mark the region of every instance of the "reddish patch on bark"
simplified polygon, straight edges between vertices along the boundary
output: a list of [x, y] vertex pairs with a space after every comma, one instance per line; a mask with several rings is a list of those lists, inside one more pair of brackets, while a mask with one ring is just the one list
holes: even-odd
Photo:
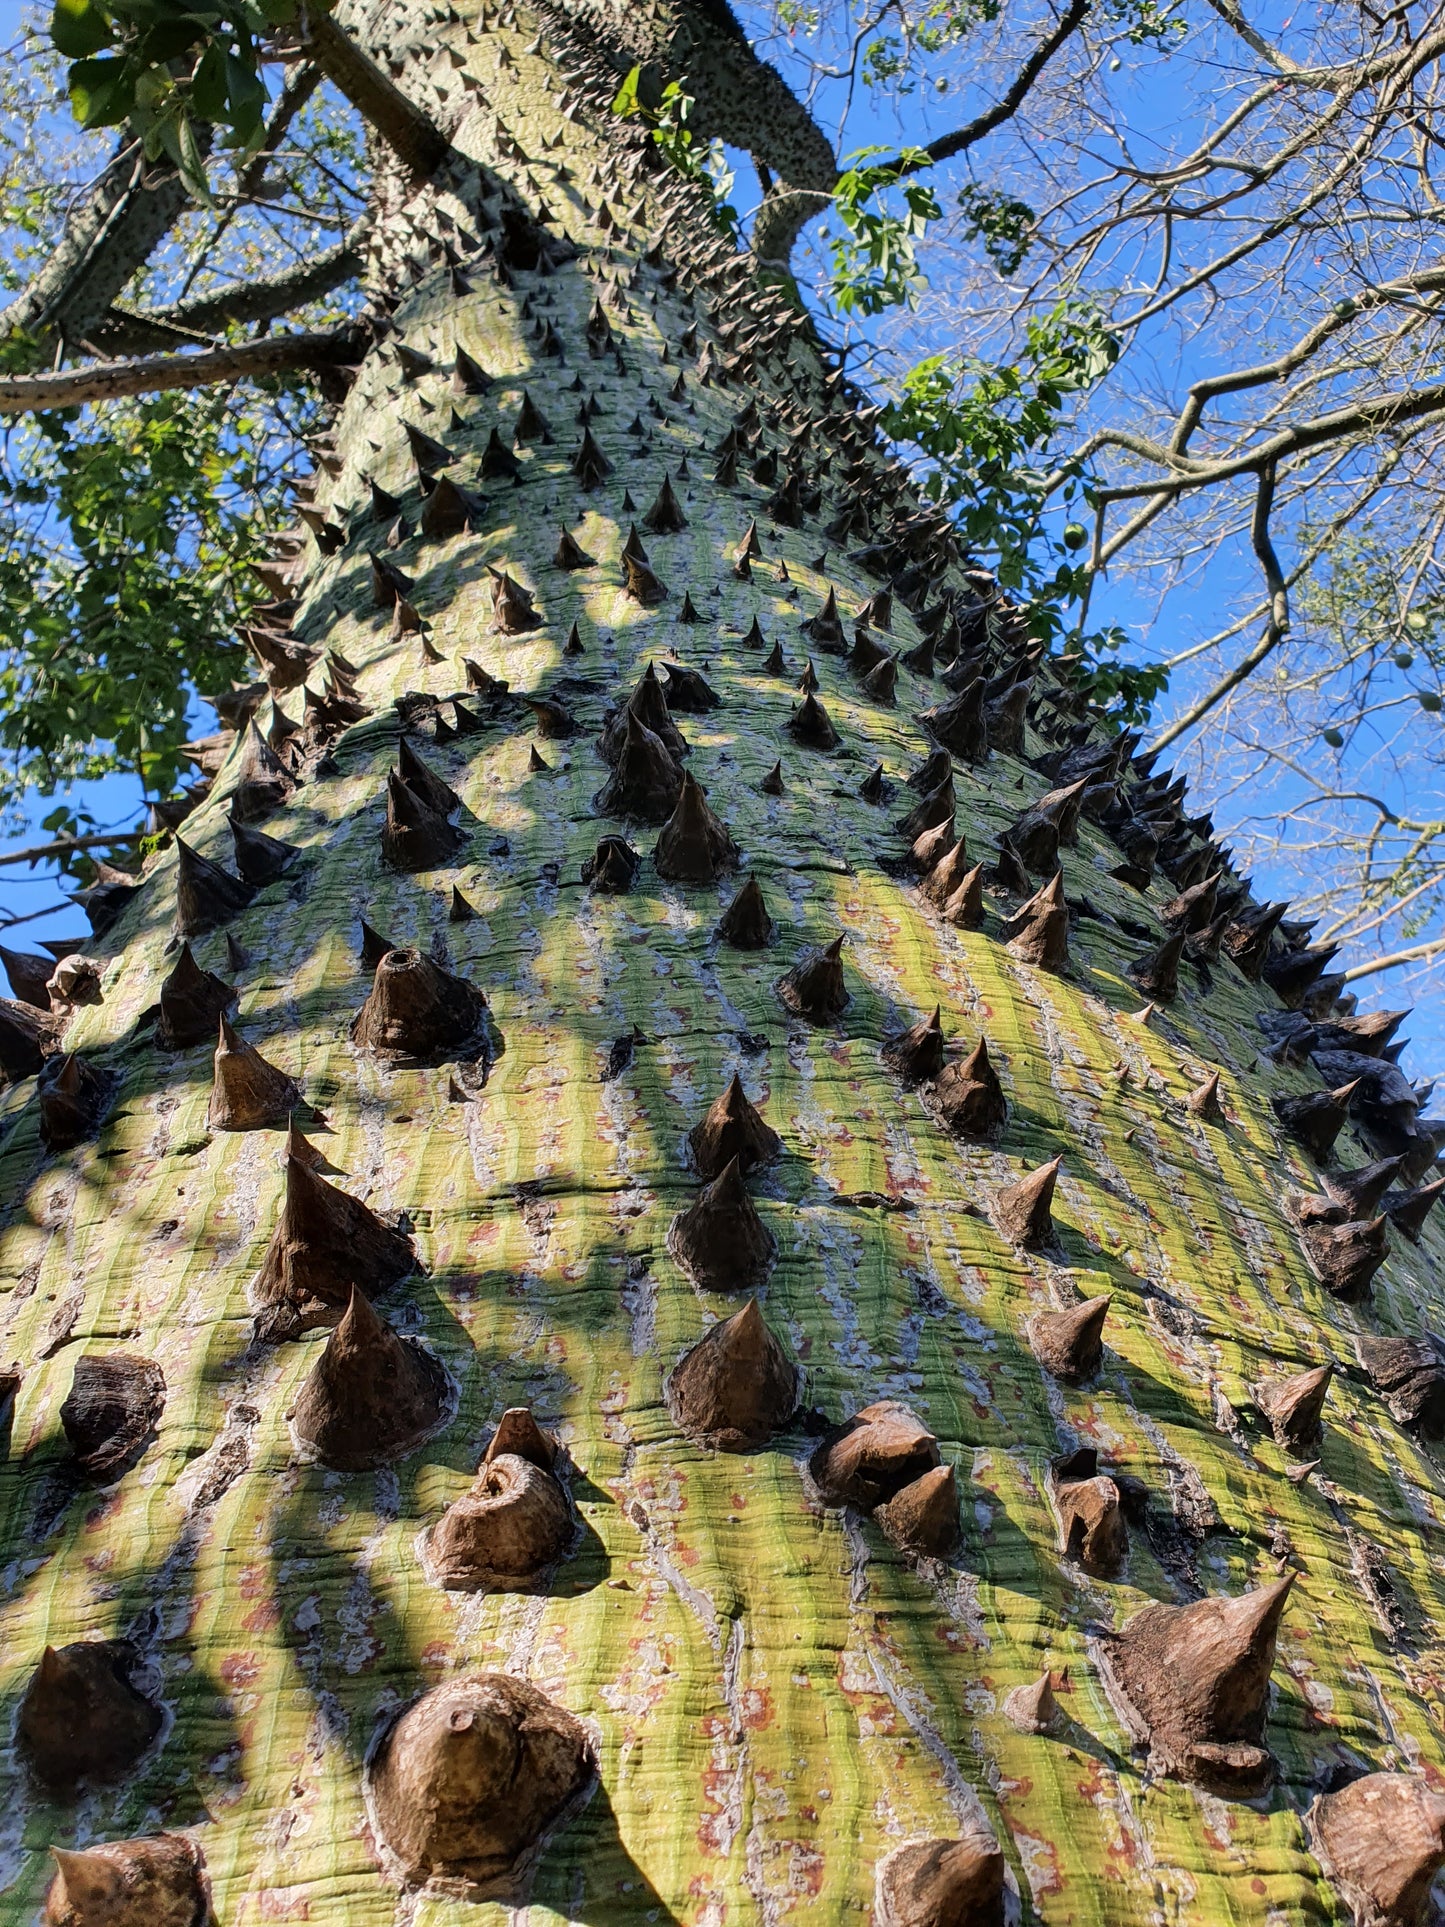
[[742, 1696], [742, 1710], [741, 1723], [748, 1731], [762, 1731], [771, 1724], [774, 1716], [774, 1710], [770, 1695], [765, 1688], [753, 1686], [745, 1689]]
[[259, 1676], [260, 1667], [254, 1652], [230, 1653], [221, 1660], [219, 1671], [221, 1678], [228, 1687], [248, 1686]]
[[281, 1622], [281, 1611], [279, 1602], [273, 1598], [264, 1599], [242, 1622], [242, 1629], [251, 1632], [259, 1633], [271, 1631]]
[[251, 1897], [255, 1919], [262, 1921], [306, 1921], [312, 1919], [308, 1899], [293, 1889], [265, 1890]]
[[86, 1514], [84, 1529], [88, 1532], [98, 1530], [110, 1519], [118, 1514], [123, 1503], [123, 1495], [118, 1490], [109, 1497], [91, 1508]]

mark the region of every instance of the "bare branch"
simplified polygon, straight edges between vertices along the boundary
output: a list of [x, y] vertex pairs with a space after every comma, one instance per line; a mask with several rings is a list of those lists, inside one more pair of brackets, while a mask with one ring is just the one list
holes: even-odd
[[[1105, 487], [1098, 492], [1100, 500], [1113, 501], [1178, 495], [1188, 490], [1208, 486], [1279, 463], [1287, 457], [1347, 439], [1352, 436], [1376, 432], [1445, 412], [1445, 383], [1436, 382], [1419, 389], [1371, 397], [1287, 428], [1256, 447], [1238, 456], [1204, 466], [1192, 466], [1168, 479]], [[1120, 441], [1112, 434], [1099, 437], [1100, 441]]]
[[1269, 611], [1264, 632], [1258, 644], [1230, 672], [1155, 739], [1151, 748], [1156, 754], [1194, 726], [1254, 672], [1288, 634], [1290, 622], [1287, 589], [1269, 531], [1269, 520], [1275, 496], [1276, 470], [1272, 462], [1260, 471], [1251, 530], [1251, 544], [1264, 572], [1269, 602]]
[[64, 837], [36, 846], [0, 853], [0, 866], [52, 860], [79, 850], [86, 850], [141, 842], [145, 831], [91, 834], [75, 837]]
[[[1015, 115], [1030, 93], [1043, 70], [1087, 18], [1093, 0], [1071, 0], [1068, 9], [1052, 30], [1034, 49], [1021, 66], [1000, 100], [962, 128], [934, 140], [921, 150], [935, 164], [965, 152]], [[917, 172], [927, 163], [921, 161], [906, 165], [901, 161], [894, 163], [900, 176]]]
[[90, 366], [65, 373], [0, 378], [0, 415], [24, 413], [171, 389], [191, 389], [286, 371], [334, 369], [354, 362], [361, 351], [355, 332], [340, 330], [332, 332], [278, 335], [193, 355], [160, 356]]
[[1345, 982], [1356, 982], [1366, 977], [1412, 962], [1425, 960], [1445, 952], [1445, 936], [1423, 942], [1349, 968], [1343, 974]]

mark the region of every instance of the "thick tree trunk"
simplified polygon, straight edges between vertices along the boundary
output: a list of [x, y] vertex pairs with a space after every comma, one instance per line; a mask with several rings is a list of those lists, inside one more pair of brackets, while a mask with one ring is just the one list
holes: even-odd
[[[525, 1680], [576, 1717], [595, 1756], [597, 1783], [549, 1828], [529, 1891], [532, 1920], [812, 1923], [871, 1917], [879, 1866], [901, 1844], [992, 1831], [1006, 1860], [1006, 1908], [1056, 1923], [1344, 1918], [1302, 1814], [1338, 1768], [1438, 1762], [1441, 1479], [1356, 1359], [1355, 1339], [1429, 1323], [1434, 1235], [1395, 1233], [1371, 1303], [1286, 1209], [1319, 1171], [1269, 1099], [1320, 1090], [1257, 1022], [1280, 998], [1233, 966], [1205, 930], [1172, 1002], [1168, 962], [1127, 966], [1164, 937], [1158, 911], [1210, 865], [1199, 834], [1136, 776], [1129, 860], [1162, 835], [1167, 869], [1146, 893], [1097, 817], [1122, 813], [1097, 765], [1076, 840], [1061, 854], [1072, 914], [1063, 970], [1030, 963], [1061, 917], [1007, 945], [1023, 893], [990, 876], [980, 928], [944, 917], [907, 860], [949, 801], [907, 786], [935, 745], [916, 719], [951, 695], [935, 669], [986, 644], [998, 748], [956, 764], [955, 880], [1086, 762], [1067, 685], [1039, 675], [1011, 750], [1024, 639], [877, 452], [855, 398], [778, 295], [709, 228], [700, 193], [609, 111], [596, 25], [509, 13], [483, 31], [390, 6], [369, 32], [456, 148], [442, 178], [401, 187], [372, 240], [379, 288], [402, 290], [336, 424], [296, 571], [294, 630], [329, 666], [333, 704], [305, 716], [284, 656], [258, 720], [291, 774], [240, 737], [186, 843], [234, 872], [228, 811], [300, 854], [246, 905], [175, 849], [92, 951], [104, 1000], [70, 1016], [62, 1047], [95, 1074], [96, 1133], [69, 1148], [56, 1058], [35, 1083], [11, 1013], [1, 1184], [5, 1355], [19, 1361], [4, 1473], [0, 1659], [9, 1704], [32, 1686], [46, 1646], [124, 1638], [165, 1715], [82, 1805], [46, 1793], [32, 1742], [16, 1742], [0, 1916], [28, 1919], [50, 1878], [49, 1847], [186, 1829], [204, 1853], [224, 1926], [283, 1919], [363, 1925], [502, 1918], [438, 1883], [398, 1886], [392, 1721], [417, 1696], [441, 1688], [452, 1736], [474, 1730], [460, 1684], [487, 1670]], [[502, 1413], [523, 1406], [562, 1446], [562, 1554], [528, 1580], [450, 1591], [428, 1534], [470, 1486]], [[608, 718], [652, 665], [679, 658], [717, 693], [701, 711], [674, 674], [685, 767], [741, 852], [706, 882], [671, 881], [678, 825], [665, 831], [609, 807]], [[1105, 1638], [1151, 1602], [1240, 1594], [1295, 1573], [1273, 1667], [1275, 1699], [1237, 1709], [1208, 1668], [1233, 1635], [1192, 1622], [1168, 1653]], [[231, 1039], [212, 1092], [218, 998], [196, 1021], [206, 1040], [174, 1050], [178, 910], [196, 961], [239, 989], [238, 1033], [297, 1084], [322, 1175], [385, 1222], [334, 1218], [299, 1256], [274, 1238], [318, 1205], [303, 1157], [284, 1168], [284, 1087]], [[428, 1038], [425, 1063], [390, 1055], [359, 920], [486, 993], [488, 1025], [467, 1000]], [[63, 1417], [79, 1360], [118, 1354], [164, 1374], [137, 1383], [133, 1437], [89, 1462]], [[712, 1141], [689, 1136], [735, 1075], [782, 1141], [679, 1227], [713, 1174]], [[380, 1344], [362, 1305], [343, 1330], [367, 1369], [324, 1396], [313, 1373], [353, 1282], [431, 1361]], [[1434, 1146], [1409, 1105], [1366, 1107], [1334, 1144], [1341, 1164], [1377, 1156], [1396, 1136], [1417, 1177]], [[768, 1365], [749, 1314], [703, 1412], [691, 1346], [755, 1299], [787, 1357]], [[900, 1401], [936, 1439], [880, 1427], [879, 1464], [843, 1478], [835, 1422]], [[1257, 1387], [1336, 1364], [1319, 1446]], [[770, 942], [739, 948], [716, 933], [753, 876], [774, 924]], [[634, 730], [623, 778], [674, 802], [664, 750]], [[1101, 1363], [1061, 1312], [1110, 1298]], [[1048, 820], [1016, 828], [1033, 887], [1052, 870]], [[878, 1918], [914, 1924], [1001, 1916], [909, 1908], [892, 1888]], [[866, 680], [853, 616], [905, 661]], [[405, 1018], [425, 964], [374, 972]], [[1010, 1185], [1061, 1155], [1052, 1207]], [[940, 1005], [945, 1071], [925, 1026], [910, 1050], [886, 1044]], [[846, 937], [837, 974], [825, 961], [779, 985], [809, 949]], [[832, 750], [795, 687], [810, 657]]]

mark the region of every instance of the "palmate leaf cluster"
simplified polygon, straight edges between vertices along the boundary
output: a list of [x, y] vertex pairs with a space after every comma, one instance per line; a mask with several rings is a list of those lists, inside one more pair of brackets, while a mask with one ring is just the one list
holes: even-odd
[[268, 35], [296, 18], [297, 0], [228, 0], [225, 5], [178, 4], [176, 0], [56, 0], [50, 31], [56, 50], [69, 61], [68, 90], [77, 121], [86, 129], [130, 124], [142, 138], [148, 158], [170, 157], [198, 201], [210, 201], [204, 157], [214, 128], [224, 130], [228, 145], [253, 153], [262, 143], [267, 92], [259, 70], [260, 46]]
[[195, 728], [195, 701], [246, 678], [247, 660], [234, 627], [259, 592], [248, 565], [264, 554], [265, 532], [254, 453], [257, 425], [229, 396], [177, 392], [108, 406], [77, 421], [70, 414], [42, 416], [34, 428], [12, 433], [5, 449], [0, 549], [0, 807], [12, 805], [28, 787], [49, 793], [71, 781], [122, 769], [134, 772], [149, 793], [168, 795], [187, 766], [179, 748]]

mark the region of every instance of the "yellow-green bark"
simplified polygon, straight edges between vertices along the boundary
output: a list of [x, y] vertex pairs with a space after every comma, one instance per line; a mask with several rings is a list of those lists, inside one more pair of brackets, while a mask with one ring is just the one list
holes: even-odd
[[[1353, 1368], [1353, 1330], [1414, 1331], [1437, 1315], [1436, 1238], [1395, 1246], [1370, 1309], [1342, 1307], [1310, 1276], [1282, 1203], [1313, 1178], [1277, 1129], [1267, 1097], [1316, 1080], [1266, 1063], [1253, 1013], [1276, 1002], [1224, 966], [1145, 1025], [1123, 966], [1139, 949], [1105, 921], [1076, 921], [1067, 977], [1028, 970], [986, 929], [952, 930], [893, 869], [907, 776], [928, 748], [914, 717], [939, 691], [905, 669], [896, 711], [864, 702], [841, 660], [814, 656], [843, 752], [797, 750], [783, 729], [794, 695], [740, 639], [754, 615], [800, 671], [800, 627], [832, 585], [849, 612], [878, 586], [818, 533], [760, 526], [765, 559], [741, 582], [730, 558], [767, 489], [714, 487], [709, 453], [749, 391], [699, 384], [678, 340], [694, 309], [675, 295], [608, 312], [630, 373], [588, 357], [582, 330], [599, 288], [587, 253], [546, 280], [499, 292], [480, 262], [465, 296], [436, 267], [402, 299], [394, 329], [440, 371], [404, 386], [383, 347], [339, 417], [340, 472], [320, 494], [354, 530], [342, 555], [312, 563], [299, 631], [355, 662], [372, 715], [266, 830], [303, 847], [302, 865], [238, 919], [242, 1029], [329, 1120], [326, 1157], [376, 1209], [409, 1212], [426, 1267], [381, 1304], [437, 1350], [462, 1387], [456, 1420], [394, 1469], [346, 1476], [299, 1464], [285, 1416], [324, 1338], [253, 1346], [247, 1295], [283, 1193], [278, 1134], [208, 1135], [209, 1049], [168, 1058], [131, 1034], [168, 968], [172, 856], [108, 943], [103, 1005], [77, 1015], [67, 1039], [125, 1074], [98, 1142], [45, 1157], [29, 1081], [3, 1094], [3, 1351], [24, 1369], [0, 1490], [0, 1693], [13, 1709], [45, 1643], [129, 1633], [155, 1663], [172, 1724], [131, 1779], [68, 1810], [31, 1789], [15, 1756], [0, 1843], [0, 1919], [29, 1919], [48, 1880], [47, 1845], [187, 1826], [205, 1848], [220, 1922], [492, 1923], [504, 1909], [398, 1895], [377, 1870], [362, 1803], [361, 1762], [381, 1720], [420, 1690], [475, 1666], [520, 1672], [591, 1726], [601, 1786], [545, 1853], [528, 1921], [679, 1921], [695, 1927], [869, 1918], [876, 1860], [906, 1837], [949, 1833], [980, 1802], [1006, 1851], [1025, 1907], [1050, 1924], [1340, 1920], [1299, 1816], [1334, 1762], [1440, 1770], [1441, 1473]], [[665, 1373], [730, 1302], [694, 1292], [663, 1248], [669, 1220], [695, 1193], [684, 1138], [738, 1065], [787, 1154], [751, 1188], [781, 1251], [763, 1303], [807, 1373], [803, 1401], [836, 1419], [881, 1396], [902, 1397], [932, 1426], [964, 1492], [963, 1545], [946, 1577], [924, 1578], [874, 1528], [807, 1502], [801, 1429], [750, 1456], [714, 1456], [682, 1439], [661, 1398]], [[1087, 1636], [1182, 1590], [1137, 1531], [1125, 1578], [1094, 1582], [1062, 1564], [1044, 1478], [1050, 1458], [1077, 1440], [1146, 1482], [1162, 1514], [1182, 1467], [1198, 1476], [1221, 1525], [1192, 1547], [1200, 1589], [1231, 1593], [1294, 1568], [1268, 1736], [1283, 1777], [1267, 1802], [1231, 1805], [1146, 1776], [1100, 1686]], [[693, 890], [643, 874], [629, 896], [592, 897], [577, 878], [598, 837], [601, 713], [668, 652], [705, 671], [724, 706], [681, 721], [696, 772], [761, 882], [780, 931], [766, 952], [728, 951], [711, 932], [736, 883]], [[424, 1578], [416, 1540], [468, 1483], [496, 1416], [524, 1402], [567, 1443], [585, 1538], [545, 1597], [449, 1595]], [[528, 774], [529, 731], [513, 721], [423, 752], [463, 797], [470, 845], [450, 871], [399, 877], [378, 856], [395, 696], [461, 689], [463, 655], [528, 692], [571, 674], [582, 731]], [[494, 162], [493, 112], [524, 147], [558, 226], [600, 252], [581, 197], [643, 217], [609, 244], [623, 262], [663, 227], [653, 188], [587, 184], [620, 140], [593, 99], [563, 119], [530, 19], [460, 46], [486, 100], [457, 140]], [[447, 1069], [395, 1070], [357, 1054], [347, 1028], [368, 987], [355, 957], [358, 912], [395, 942], [445, 940], [453, 966], [484, 988], [506, 1047], [474, 1102], [452, 1100]], [[490, 483], [480, 532], [399, 549], [440, 663], [369, 604], [364, 476], [418, 505], [404, 419], [458, 450], [466, 481], [493, 425], [509, 430], [525, 383], [557, 437], [522, 454], [524, 485]], [[159, 1438], [112, 1491], [67, 1486], [58, 1410], [82, 1351], [151, 1355], [169, 1387]], [[996, 1147], [955, 1142], [879, 1062], [880, 1041], [939, 1001], [954, 1046], [987, 1036], [1012, 1112]], [[1250, 1407], [1254, 1380], [1336, 1358], [1320, 1470], [1299, 1484]], [[1024, 1342], [1031, 1312], [1113, 1292], [1102, 1378], [1075, 1392], [1049, 1381]], [[1010, 1251], [986, 1216], [993, 1189], [1060, 1150], [1062, 1264]], [[621, 592], [624, 487], [642, 508], [686, 454], [688, 531], [646, 543], [671, 599], [643, 612]], [[850, 1008], [833, 1030], [788, 1020], [773, 986], [801, 948], [844, 930]], [[960, 827], [977, 855], [1046, 784], [1027, 763], [1000, 755], [957, 776]], [[1150, 914], [1109, 872], [1119, 853], [1086, 821], [1065, 878], [1104, 913]], [[1025, 1737], [1002, 1716], [1004, 1694], [1049, 1667], [1067, 1675], [1063, 1737]], [[580, 499], [571, 476], [577, 374], [608, 411], [593, 426], [617, 472]], [[545, 623], [521, 640], [493, 633], [488, 564], [533, 589]], [[1380, 1549], [1406, 1628], [1391, 1638], [1362, 1598], [1349, 1534]], [[452, 428], [446, 374], [459, 344], [497, 379]], [[539, 360], [518, 302], [542, 289], [568, 360]], [[186, 834], [227, 862], [226, 774]], [[1183, 1097], [1220, 1066], [1228, 1125], [1193, 1118]], [[562, 522], [597, 560], [576, 575], [549, 566]], [[210, 1505], [197, 1497], [238, 1436], [248, 1463]], [[901, 786], [885, 809], [856, 794], [875, 761]], [[609, 1047], [636, 1025], [645, 1041], [609, 1080]], [[691, 403], [647, 414], [684, 369]], [[442, 193], [413, 204], [421, 228], [453, 206]], [[447, 926], [454, 882], [480, 918]], [[1221, 1397], [1245, 1415], [1236, 1439], [1215, 1424]], [[757, 790], [781, 754], [784, 796]], [[222, 937], [196, 951], [226, 975]], [[676, 623], [685, 588], [705, 620]], [[919, 640], [900, 604], [894, 642]], [[625, 427], [642, 407], [648, 453]]]

